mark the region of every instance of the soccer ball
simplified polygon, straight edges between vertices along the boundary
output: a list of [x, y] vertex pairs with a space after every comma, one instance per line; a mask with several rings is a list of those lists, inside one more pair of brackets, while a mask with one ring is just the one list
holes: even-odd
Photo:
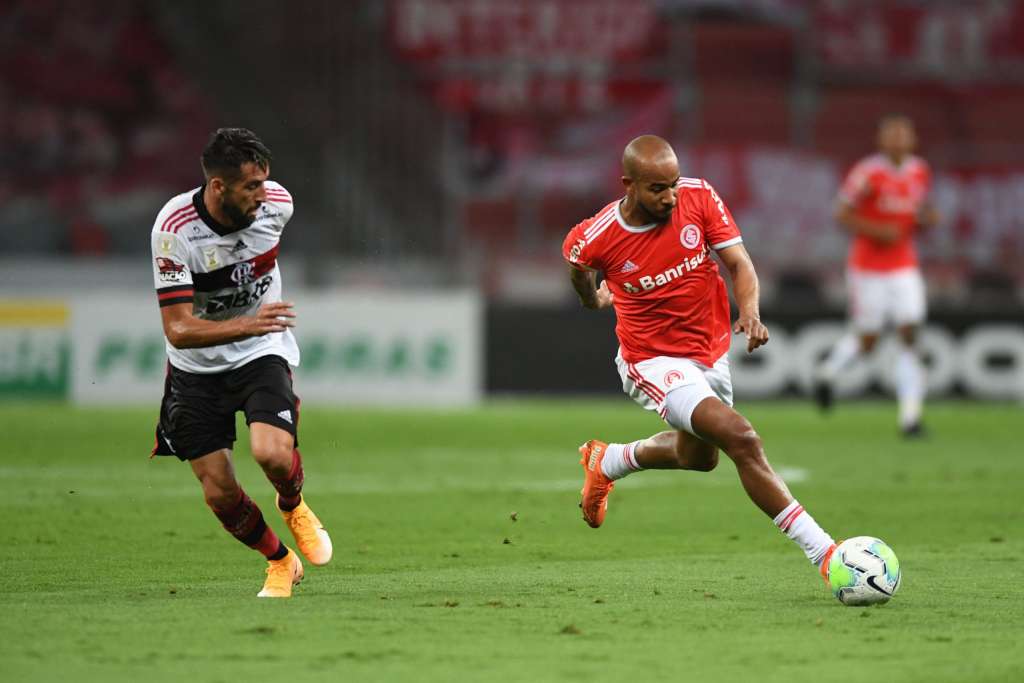
[[901, 584], [901, 572], [899, 562], [891, 548], [878, 538], [866, 536], [861, 536], [848, 539], [839, 544], [831, 556], [828, 567], [828, 582], [835, 597], [846, 606], [866, 606], [886, 603], [895, 594]]

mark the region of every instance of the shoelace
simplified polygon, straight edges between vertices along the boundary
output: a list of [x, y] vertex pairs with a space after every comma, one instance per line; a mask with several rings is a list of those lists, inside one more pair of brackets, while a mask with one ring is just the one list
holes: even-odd
[[286, 562], [271, 561], [266, 569], [266, 573], [268, 577], [279, 574], [282, 575], [282, 579], [287, 578], [290, 582], [292, 570], [292, 562], [284, 563]]
[[299, 514], [292, 517], [294, 523], [300, 536], [307, 537], [313, 540], [317, 537], [316, 531], [317, 527], [309, 516], [304, 514]]

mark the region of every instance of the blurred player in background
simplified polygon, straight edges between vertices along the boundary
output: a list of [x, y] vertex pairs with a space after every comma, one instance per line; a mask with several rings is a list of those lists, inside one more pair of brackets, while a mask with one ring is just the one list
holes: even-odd
[[268, 179], [272, 154], [250, 130], [236, 128], [217, 130], [201, 155], [205, 185], [172, 198], [159, 213], [152, 232], [153, 270], [169, 362], [154, 452], [188, 461], [202, 487], [206, 502], [229, 533], [267, 558], [267, 576], [259, 597], [289, 597], [304, 573], [301, 561], [267, 525], [261, 511], [236, 480], [231, 458], [237, 411], [244, 411], [250, 431], [252, 455], [277, 491], [277, 505], [304, 556], [315, 565], [327, 564], [333, 554], [330, 537], [301, 497], [304, 475], [297, 443], [299, 401], [293, 392], [290, 366], [299, 364], [299, 351], [291, 329], [295, 321], [291, 303], [282, 302], [281, 276], [277, 261], [280, 236], [293, 211], [292, 197], [281, 185]]
[[[791, 539], [797, 543], [816, 567], [826, 567], [835, 542], [794, 498], [767, 461], [761, 439], [748, 421], [732, 408], [732, 387], [727, 354], [730, 347], [730, 311], [726, 287], [710, 254], [713, 249], [730, 273], [740, 314], [731, 331], [745, 333], [748, 353], [767, 342], [769, 334], [759, 317], [759, 288], [757, 276], [732, 216], [712, 186], [705, 180], [680, 177], [677, 156], [665, 140], [650, 135], [634, 139], [626, 148], [621, 162], [626, 195], [571, 229], [562, 247], [573, 285], [583, 305], [592, 309], [615, 308], [620, 349], [615, 359], [625, 392], [644, 408], [657, 412], [673, 429], [627, 444], [590, 440], [580, 448], [585, 477], [581, 504], [584, 520], [595, 529], [603, 523], [614, 481], [641, 469], [681, 469], [709, 471], [716, 467], [720, 448], [732, 459], [748, 496]], [[600, 271], [605, 279], [598, 287], [596, 277]]]
[[911, 437], [923, 435], [922, 414], [926, 380], [916, 341], [919, 327], [925, 319], [926, 307], [925, 291], [913, 240], [917, 231], [937, 223], [937, 213], [928, 200], [931, 176], [927, 162], [912, 153], [917, 143], [913, 122], [904, 115], [888, 115], [880, 121], [878, 131], [879, 152], [863, 159], [852, 168], [842, 185], [837, 202], [836, 219], [852, 236], [848, 265], [849, 314], [852, 332], [841, 339], [817, 369], [814, 392], [816, 401], [824, 411], [833, 405], [834, 383], [840, 374], [873, 350], [886, 326], [894, 325], [900, 341], [894, 375], [899, 407], [899, 425], [904, 435]]

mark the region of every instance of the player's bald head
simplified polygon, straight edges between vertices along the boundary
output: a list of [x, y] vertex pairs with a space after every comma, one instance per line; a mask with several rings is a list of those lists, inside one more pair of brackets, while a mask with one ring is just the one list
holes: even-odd
[[632, 180], [637, 180], [654, 175], [678, 175], [678, 161], [674, 151], [669, 143], [662, 138], [654, 135], [642, 135], [632, 140], [625, 148], [622, 158], [622, 170], [623, 176]]

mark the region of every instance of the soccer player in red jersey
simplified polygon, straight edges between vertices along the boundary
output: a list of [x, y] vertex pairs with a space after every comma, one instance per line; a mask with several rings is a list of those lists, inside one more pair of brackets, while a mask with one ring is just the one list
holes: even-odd
[[827, 410], [833, 404], [833, 385], [838, 375], [875, 348], [880, 335], [888, 323], [894, 325], [901, 341], [894, 372], [899, 409], [899, 426], [907, 437], [920, 436], [925, 379], [919, 353], [915, 345], [918, 328], [925, 318], [926, 308], [924, 283], [919, 267], [913, 239], [919, 230], [937, 223], [937, 213], [928, 200], [931, 176], [927, 162], [912, 153], [917, 143], [913, 122], [907, 116], [891, 115], [880, 120], [878, 132], [879, 152], [862, 159], [852, 168], [841, 187], [837, 201], [836, 220], [853, 236], [848, 261], [849, 316], [853, 332], [840, 340], [816, 371], [815, 398], [821, 408]]
[[[813, 564], [822, 569], [836, 544], [795, 499], [768, 463], [760, 437], [746, 419], [732, 408], [732, 389], [727, 355], [732, 332], [745, 334], [748, 353], [768, 342], [769, 334], [759, 317], [759, 283], [738, 228], [721, 198], [706, 180], [680, 177], [677, 157], [669, 144], [657, 136], [645, 135], [631, 141], [623, 153], [622, 166], [626, 195], [571, 229], [562, 247], [572, 283], [583, 305], [591, 309], [615, 308], [619, 346], [616, 362], [625, 392], [646, 409], [656, 411], [672, 429], [626, 444], [590, 440], [580, 448], [585, 477], [581, 505], [584, 519], [592, 528], [602, 525], [615, 480], [642, 469], [684, 469], [710, 472], [717, 465], [719, 448], [733, 461], [749, 498], [791, 539], [798, 544]], [[732, 279], [740, 315], [732, 327], [726, 287], [710, 254], [715, 250]], [[598, 286], [596, 273], [603, 273], [604, 279]]]
[[299, 401], [293, 391], [290, 367], [299, 364], [299, 350], [291, 329], [295, 319], [291, 304], [282, 300], [281, 276], [277, 258], [280, 237], [293, 212], [292, 196], [282, 185], [268, 179], [271, 154], [258, 137], [246, 129], [228, 128], [216, 131], [200, 157], [206, 183], [171, 199], [158, 214], [152, 233], [153, 271], [169, 361], [154, 450], [155, 455], [172, 455], [188, 463], [200, 483], [208, 506], [232, 536], [262, 554], [268, 562], [267, 575], [259, 597], [291, 597], [292, 587], [304, 577], [302, 563], [266, 523], [261, 511], [236, 480], [231, 454], [235, 436], [235, 412], [244, 411], [250, 432], [252, 454], [277, 492], [277, 506], [304, 556], [315, 565], [325, 565], [332, 557], [331, 539], [302, 497], [304, 473], [297, 440]]

